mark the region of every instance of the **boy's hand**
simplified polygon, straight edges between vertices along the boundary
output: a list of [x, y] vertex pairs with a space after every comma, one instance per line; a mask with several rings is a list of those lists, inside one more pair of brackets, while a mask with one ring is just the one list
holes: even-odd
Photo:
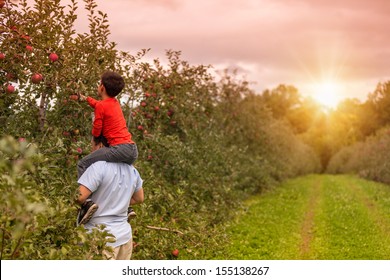
[[80, 101], [84, 101], [88, 98], [80, 93], [78, 93], [79, 99]]

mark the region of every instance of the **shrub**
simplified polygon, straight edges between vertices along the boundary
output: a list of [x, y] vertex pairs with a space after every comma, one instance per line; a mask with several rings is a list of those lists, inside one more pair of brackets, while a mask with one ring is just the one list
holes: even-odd
[[390, 151], [390, 134], [388, 128], [383, 128], [374, 135], [362, 142], [358, 142], [350, 146], [348, 146], [340, 150], [331, 160], [328, 168], [328, 172], [333, 173], [350, 173], [357, 174], [364, 178], [386, 183], [390, 183], [390, 166], [388, 163], [390, 159], [388, 155]]

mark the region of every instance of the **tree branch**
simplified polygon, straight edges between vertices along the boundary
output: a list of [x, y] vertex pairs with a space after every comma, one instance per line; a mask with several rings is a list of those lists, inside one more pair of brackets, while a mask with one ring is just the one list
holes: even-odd
[[164, 231], [168, 231], [173, 232], [178, 234], [183, 235], [184, 233], [178, 230], [165, 228], [159, 227], [151, 226], [147, 225], [149, 226], [145, 226], [149, 229], [159, 230]]

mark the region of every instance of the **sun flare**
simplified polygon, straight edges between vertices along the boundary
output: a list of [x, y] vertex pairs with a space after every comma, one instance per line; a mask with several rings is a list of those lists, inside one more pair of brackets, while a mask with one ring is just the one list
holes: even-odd
[[323, 82], [325, 83], [321, 83], [314, 86], [314, 96], [315, 100], [325, 107], [330, 108], [336, 108], [340, 100], [339, 98], [340, 94], [340, 85], [336, 83], [332, 82]]

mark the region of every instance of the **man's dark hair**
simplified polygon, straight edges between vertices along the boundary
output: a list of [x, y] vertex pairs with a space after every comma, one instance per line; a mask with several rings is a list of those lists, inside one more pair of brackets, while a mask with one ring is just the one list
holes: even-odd
[[95, 144], [96, 145], [97, 145], [101, 143], [106, 147], [110, 147], [109, 146], [107, 139], [102, 135], [98, 136], [100, 137], [95, 137], [94, 135], [93, 140]]
[[105, 88], [107, 93], [110, 97], [114, 97], [118, 95], [123, 89], [125, 85], [125, 83], [123, 77], [117, 73], [112, 71], [107, 71], [105, 72], [104, 72], [101, 78], [101, 82]]

